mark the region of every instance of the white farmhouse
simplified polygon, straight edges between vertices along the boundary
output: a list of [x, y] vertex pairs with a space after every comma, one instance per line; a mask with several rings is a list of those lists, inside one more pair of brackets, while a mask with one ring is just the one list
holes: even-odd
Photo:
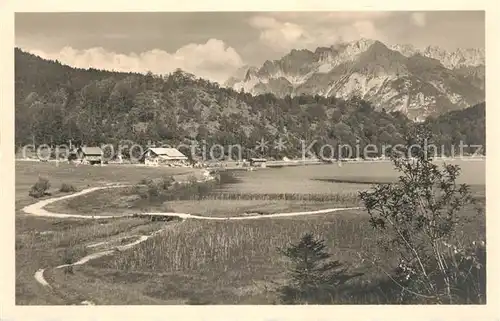
[[174, 148], [149, 148], [141, 155], [141, 161], [146, 165], [155, 166], [159, 165], [178, 166], [183, 166], [187, 165], [188, 158], [178, 150]]

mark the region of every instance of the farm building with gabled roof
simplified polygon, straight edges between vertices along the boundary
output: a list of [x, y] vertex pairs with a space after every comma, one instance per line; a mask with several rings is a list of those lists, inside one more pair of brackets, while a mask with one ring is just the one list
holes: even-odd
[[187, 164], [188, 158], [178, 150], [174, 148], [165, 148], [148, 148], [143, 154], [140, 161], [147, 165], [161, 165], [182, 166]]
[[103, 160], [103, 150], [99, 147], [88, 147], [84, 146], [77, 149], [76, 152], [78, 159], [83, 163], [95, 164], [99, 163], [102, 164]]

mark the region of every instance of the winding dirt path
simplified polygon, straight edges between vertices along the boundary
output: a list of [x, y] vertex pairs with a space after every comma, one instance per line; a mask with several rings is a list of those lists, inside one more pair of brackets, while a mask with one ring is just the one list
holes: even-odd
[[[108, 249], [98, 252], [90, 254], [84, 257], [73, 263], [69, 264], [65, 264], [54, 267], [54, 269], [59, 269], [67, 267], [72, 266], [82, 265], [92, 260], [107, 256], [117, 252], [123, 251], [131, 248], [135, 246], [160, 233], [164, 229], [161, 229], [147, 235], [140, 235], [137, 240], [123, 245], [113, 247], [112, 249]], [[45, 269], [41, 269], [37, 270], [34, 276], [37, 282], [42, 285], [51, 289], [50, 285], [44, 277]], [[97, 245], [94, 244], [87, 246], [87, 248], [94, 247]], [[102, 242], [102, 244], [111, 243], [109, 242]]]
[[[36, 203], [26, 206], [22, 209], [25, 213], [30, 215], [47, 217], [68, 218], [97, 219], [104, 219], [135, 216], [137, 214], [107, 215], [90, 215], [56, 213], [50, 212], [44, 209], [45, 206], [58, 201], [75, 197], [90, 193], [96, 191], [105, 189], [129, 187], [133, 185], [109, 185], [111, 186], [96, 187], [88, 188], [76, 193], [58, 197], [42, 200]], [[245, 216], [221, 217], [214, 217], [194, 215], [188, 213], [168, 212], [145, 212], [137, 213], [138, 215], [149, 216], [168, 216], [177, 217], [183, 219], [216, 220], [228, 221], [226, 220], [245, 220], [267, 218], [287, 217], [307, 215], [324, 214], [341, 211], [350, 210], [361, 209], [361, 207], [346, 207], [344, 208], [334, 208], [311, 211], [292, 212]]]
[[[134, 214], [112, 215], [102, 216], [59, 213], [49, 212], [43, 208], [52, 203], [62, 200], [72, 198], [100, 190], [114, 188], [120, 188], [132, 186], [133, 185], [108, 185], [108, 186], [88, 188], [72, 194], [46, 199], [24, 207], [22, 210], [28, 215], [58, 218], [104, 219], [135, 216]], [[177, 217], [183, 219], [193, 219], [218, 221], [239, 220], [253, 220], [257, 219], [287, 217], [323, 214], [349, 210], [361, 209], [361, 207], [351, 207], [347, 208], [333, 208], [320, 210], [269, 214], [246, 216], [222, 217], [211, 217], [188, 214], [189, 213], [161, 212], [138, 213], [139, 215], [146, 216], [168, 216]], [[136, 235], [137, 239], [135, 241], [98, 252], [90, 254], [71, 264], [65, 264], [54, 267], [54, 269], [59, 269], [70, 266], [81, 265], [95, 259], [115, 253], [117, 251], [121, 251], [129, 249], [141, 243], [163, 231], [165, 229], [161, 229], [147, 235]], [[44, 273], [45, 269], [41, 268], [35, 273], [34, 277], [37, 282], [43, 286], [51, 289], [51, 286], [44, 277]], [[86, 246], [90, 248], [111, 243], [111, 241], [105, 241]], [[80, 304], [92, 305], [92, 301], [84, 301]]]

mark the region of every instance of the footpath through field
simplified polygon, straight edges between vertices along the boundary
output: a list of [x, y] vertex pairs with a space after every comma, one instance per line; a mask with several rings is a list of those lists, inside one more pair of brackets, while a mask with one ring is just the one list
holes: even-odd
[[[104, 219], [135, 216], [133, 214], [97, 216], [91, 215], [55, 213], [45, 210], [44, 207], [52, 203], [62, 200], [79, 196], [104, 189], [128, 187], [132, 185], [107, 185], [109, 186], [87, 188], [79, 192], [59, 197], [42, 200], [30, 205], [24, 207], [23, 212], [30, 215], [46, 217], [61, 218], [101, 219]], [[348, 207], [344, 208], [333, 208], [320, 210], [296, 212], [267, 214], [262, 215], [224, 217], [211, 217], [194, 215], [187, 213], [163, 212], [140, 213], [141, 216], [152, 216], [175, 217], [183, 219], [216, 220], [220, 221], [235, 220], [251, 220], [267, 218], [272, 218], [287, 217], [309, 215], [325, 214], [342, 211], [360, 209], [360, 207]], [[116, 250], [125, 250], [133, 247], [160, 233], [163, 229], [147, 235], [139, 235], [135, 241], [110, 249], [105, 250], [85, 256], [76, 262], [71, 264], [66, 264], [55, 267], [55, 269], [60, 269], [65, 267], [84, 264], [92, 260], [115, 253]], [[41, 268], [34, 275], [36, 281], [44, 287], [51, 289], [50, 285], [44, 277], [44, 273], [45, 269]], [[83, 305], [93, 304], [92, 301], [81, 301]], [[101, 242], [104, 244], [109, 242]]]
[[362, 207], [349, 207], [333, 208], [311, 211], [280, 213], [246, 216], [220, 217], [214, 217], [194, 215], [188, 213], [168, 212], [147, 212], [135, 214], [109, 215], [95, 215], [55, 213], [45, 210], [44, 207], [54, 202], [79, 196], [100, 190], [107, 189], [128, 187], [132, 185], [109, 185], [111, 186], [96, 187], [88, 188], [76, 193], [59, 197], [42, 200], [36, 203], [24, 207], [23, 210], [26, 214], [45, 217], [68, 218], [97, 219], [104, 219], [124, 217], [141, 216], [152, 216], [175, 217], [183, 219], [216, 220], [221, 220], [225, 221], [230, 220], [246, 220], [266, 218], [288, 217], [305, 215], [326, 214], [340, 211], [360, 209]]

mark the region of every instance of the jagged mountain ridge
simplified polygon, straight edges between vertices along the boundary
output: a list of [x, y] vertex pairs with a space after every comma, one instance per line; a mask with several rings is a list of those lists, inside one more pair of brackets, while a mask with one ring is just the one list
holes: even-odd
[[267, 61], [259, 68], [249, 68], [244, 77], [237, 81], [233, 78], [226, 86], [254, 94], [272, 93], [280, 97], [306, 94], [346, 98], [358, 96], [373, 103], [378, 108], [402, 111], [411, 118], [417, 120], [451, 110], [460, 109], [484, 101], [484, 51], [471, 49], [448, 53], [436, 47], [428, 47], [424, 50], [420, 51], [409, 45], [388, 47], [379, 41], [367, 39], [363, 39], [353, 42], [336, 44], [329, 47], [319, 47], [315, 51], [305, 50], [293, 50], [279, 60]]
[[474, 48], [467, 48], [465, 49], [459, 48], [454, 51], [447, 51], [437, 46], [428, 46], [422, 50], [415, 47], [409, 44], [403, 45], [394, 45], [390, 46], [390, 49], [398, 51], [408, 57], [418, 54], [431, 58], [439, 60], [443, 66], [449, 69], [454, 69], [462, 67], [469, 67], [471, 66], [476, 67], [481, 65], [485, 66], [485, 53], [484, 49]]

